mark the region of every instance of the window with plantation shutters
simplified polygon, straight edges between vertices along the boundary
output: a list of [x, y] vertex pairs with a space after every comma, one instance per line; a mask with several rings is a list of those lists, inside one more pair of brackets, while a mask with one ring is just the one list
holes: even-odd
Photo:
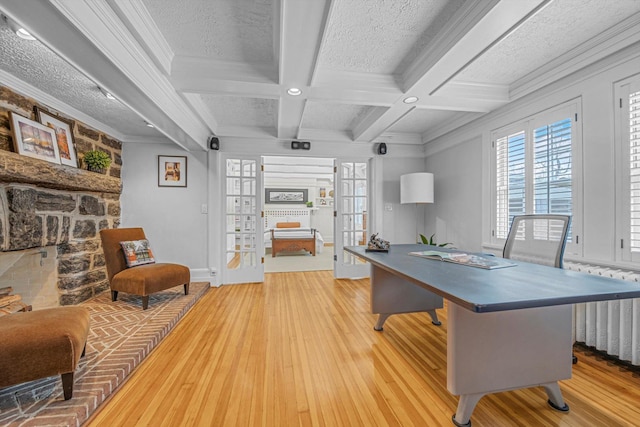
[[[580, 202], [577, 198], [576, 167], [574, 159], [579, 158], [580, 144], [576, 125], [578, 117], [576, 103], [568, 104], [536, 115], [502, 129], [491, 132], [494, 150], [493, 203], [491, 241], [497, 244], [504, 243], [512, 220], [515, 215], [530, 214], [567, 214], [572, 216], [572, 229], [575, 230], [576, 213], [581, 211], [576, 209]], [[568, 240], [568, 248], [574, 243], [571, 228]]]
[[499, 238], [506, 239], [513, 216], [525, 213], [525, 135], [524, 130], [496, 139], [496, 162], [497, 166], [496, 177], [496, 233]]
[[616, 193], [620, 196], [617, 200], [616, 230], [617, 236], [616, 248], [617, 252], [616, 257], [622, 261], [640, 262], [640, 74], [616, 85], [616, 124], [617, 134], [616, 179], [618, 187]]
[[[572, 214], [572, 118], [565, 119], [534, 129], [533, 134], [533, 205], [531, 213]], [[571, 240], [571, 230], [569, 230], [569, 240]]]
[[628, 110], [629, 116], [629, 177], [630, 219], [630, 248], [631, 252], [640, 252], [640, 91], [629, 93], [629, 106]]

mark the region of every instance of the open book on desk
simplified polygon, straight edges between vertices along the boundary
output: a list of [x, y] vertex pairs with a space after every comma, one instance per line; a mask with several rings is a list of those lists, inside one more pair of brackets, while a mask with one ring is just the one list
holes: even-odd
[[409, 252], [409, 255], [449, 262], [486, 269], [494, 269], [515, 266], [516, 264], [505, 259], [488, 255], [469, 254], [460, 252], [449, 252], [433, 250], [424, 251]]

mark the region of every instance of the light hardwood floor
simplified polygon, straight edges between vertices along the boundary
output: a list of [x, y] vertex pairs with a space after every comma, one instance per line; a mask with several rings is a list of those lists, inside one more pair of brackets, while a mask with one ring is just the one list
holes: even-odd
[[[442, 326], [433, 326], [427, 314], [393, 315], [386, 323], [384, 332], [373, 331], [375, 316], [369, 312], [369, 280], [334, 280], [330, 271], [267, 274], [264, 283], [227, 286], [211, 289], [141, 365], [121, 388], [86, 425], [91, 426], [439, 426], [450, 426], [458, 399], [446, 390], [446, 310], [439, 310]], [[638, 374], [581, 351], [575, 351], [580, 361], [574, 368], [572, 379], [560, 383], [571, 412], [561, 414], [547, 406], [545, 393], [540, 387], [485, 396], [479, 403], [472, 417], [473, 426], [640, 426], [640, 378]]]

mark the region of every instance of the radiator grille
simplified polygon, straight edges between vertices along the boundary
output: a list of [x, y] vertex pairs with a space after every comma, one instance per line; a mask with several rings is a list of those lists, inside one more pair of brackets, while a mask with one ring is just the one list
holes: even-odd
[[[640, 298], [631, 299], [574, 304], [574, 337], [575, 341], [594, 347], [620, 359], [640, 366]], [[565, 261], [564, 268], [571, 270], [636, 282], [640, 283], [640, 272], [626, 270], [594, 265]]]

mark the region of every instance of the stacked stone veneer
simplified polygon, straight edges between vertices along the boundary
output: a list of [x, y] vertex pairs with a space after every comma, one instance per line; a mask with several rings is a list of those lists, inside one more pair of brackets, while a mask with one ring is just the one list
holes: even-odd
[[[60, 306], [76, 304], [108, 289], [108, 284], [104, 259], [99, 236], [99, 229], [119, 227], [120, 218], [120, 193], [121, 189], [120, 172], [122, 163], [120, 142], [73, 120], [73, 128], [76, 151], [79, 159], [88, 150], [101, 150], [109, 153], [113, 161], [106, 175], [47, 162], [11, 153], [13, 146], [9, 120], [9, 110], [34, 120], [33, 108], [34, 104], [52, 113], [52, 110], [10, 90], [0, 86], [0, 252], [0, 258], [5, 253], [20, 251], [33, 255], [33, 248], [56, 247], [57, 277], [53, 280], [57, 285]], [[5, 278], [0, 277], [0, 283], [11, 283]]]

